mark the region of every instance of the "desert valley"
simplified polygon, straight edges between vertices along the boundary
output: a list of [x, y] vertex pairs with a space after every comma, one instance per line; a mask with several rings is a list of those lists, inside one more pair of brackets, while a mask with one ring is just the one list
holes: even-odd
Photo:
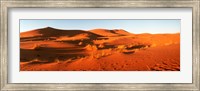
[[111, 30], [105, 29], [79, 30], [63, 30], [50, 27], [44, 27], [46, 28], [37, 29], [24, 32], [20, 32], [20, 71], [180, 71], [180, 33], [170, 34], [150, 34], [148, 33], [136, 34], [128, 32], [122, 29], [115, 29]]

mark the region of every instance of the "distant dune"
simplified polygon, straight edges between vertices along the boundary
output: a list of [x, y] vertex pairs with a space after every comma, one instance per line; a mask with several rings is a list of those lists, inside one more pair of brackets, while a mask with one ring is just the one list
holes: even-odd
[[122, 29], [109, 30], [105, 29], [94, 29], [92, 30], [88, 30], [91, 32], [95, 34], [101, 35], [106, 37], [113, 36], [121, 36], [130, 35], [132, 34]]
[[49, 27], [47, 27], [45, 28], [33, 30], [26, 32], [20, 33], [20, 37], [23, 37], [21, 38], [26, 37], [36, 37], [40, 36], [45, 37], [53, 37], [62, 36], [66, 36], [70, 37], [75, 36], [79, 34], [87, 34], [89, 38], [90, 37], [100, 37], [100, 36], [93, 33], [82, 30], [66, 30], [68, 31], [53, 28]]
[[180, 33], [172, 34], [150, 34], [146, 33], [140, 34], [134, 34], [130, 33], [125, 30], [121, 29], [115, 29], [111, 30], [105, 29], [79, 30], [64, 30], [48, 27], [44, 28], [38, 29], [20, 33], [20, 70], [23, 71], [180, 71]]

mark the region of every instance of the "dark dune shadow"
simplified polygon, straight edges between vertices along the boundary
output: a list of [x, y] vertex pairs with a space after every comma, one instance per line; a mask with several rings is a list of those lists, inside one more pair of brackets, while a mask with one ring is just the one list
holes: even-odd
[[93, 41], [93, 39], [85, 39], [83, 40], [65, 40], [61, 41], [64, 42], [76, 45], [77, 46], [80, 42], [84, 43], [82, 45], [78, 45], [83, 47], [86, 46], [88, 44], [94, 44]]
[[32, 60], [37, 59], [41, 61], [45, 61], [52, 62], [56, 60], [54, 59], [57, 59], [61, 61], [63, 61], [69, 59], [76, 59], [78, 58], [87, 56], [89, 54], [87, 54], [83, 52], [85, 50], [81, 49], [59, 49], [43, 48], [45, 49], [37, 50], [32, 50], [24, 49], [20, 49], [20, 61], [23, 62], [31, 61]]
[[113, 30], [109, 30], [110, 33], [119, 34], [117, 33]]
[[27, 64], [44, 64], [51, 63], [51, 61], [33, 61], [29, 63]]
[[133, 51], [130, 51], [126, 52], [122, 52], [125, 54], [131, 54], [135, 52]]
[[125, 48], [128, 50], [137, 49], [138, 49], [146, 47], [146, 45], [136, 45], [134, 46]]
[[[31, 51], [45, 52], [52, 52], [60, 54], [61, 53], [69, 53], [67, 54], [72, 53], [82, 52], [86, 49], [74, 47], [68, 47], [58, 48], [54, 48], [42, 47], [38, 48], [40, 49], [34, 50], [34, 49]], [[27, 50], [32, 50], [30, 49], [24, 49]]]
[[[64, 42], [68, 43], [73, 44], [80, 47], [84, 47], [89, 44], [91, 45], [92, 44], [93, 46], [94, 42], [92, 41], [97, 40], [104, 40], [102, 39], [106, 40], [110, 38], [97, 37], [99, 38], [93, 37], [92, 37], [88, 39], [76, 40], [68, 40], [56, 41], [59, 42]], [[80, 46], [79, 43], [82, 42], [82, 43]]]
[[108, 40], [110, 38], [103, 37], [99, 37], [95, 40]]
[[56, 40], [56, 38], [47, 37], [39, 36], [36, 36], [32, 37], [28, 37], [20, 38], [21, 43], [22, 42], [31, 41], [37, 41], [50, 40]]

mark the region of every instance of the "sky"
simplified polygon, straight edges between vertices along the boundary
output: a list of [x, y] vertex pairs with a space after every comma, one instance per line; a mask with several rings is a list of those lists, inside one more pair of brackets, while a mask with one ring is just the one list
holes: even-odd
[[70, 30], [75, 29], [84, 30], [99, 29], [97, 28], [108, 29], [123, 29], [129, 32], [137, 34], [142, 33], [150, 33], [154, 34], [161, 33], [180, 33], [181, 27], [180, 22], [181, 24], [181, 21], [177, 19], [170, 20], [168, 19], [145, 19], [141, 20], [137, 19], [125, 19], [121, 20], [117, 19], [95, 19], [59, 19], [61, 20], [57, 19], [40, 19], [42, 20], [36, 19], [30, 20], [22, 19], [24, 20], [20, 20], [20, 32], [23, 32], [46, 27], [51, 27], [59, 29], [63, 29]]

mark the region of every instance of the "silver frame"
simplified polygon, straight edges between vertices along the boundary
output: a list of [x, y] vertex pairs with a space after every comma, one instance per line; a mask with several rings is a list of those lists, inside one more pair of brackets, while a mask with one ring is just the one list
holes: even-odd
[[[199, 91], [200, 89], [200, 83], [199, 85], [200, 77], [200, 61], [199, 63], [200, 52], [199, 47], [200, 49], [200, 34], [199, 30], [200, 22], [199, 24], [200, 18], [200, 0], [136, 0], [83, 0], [0, 0], [1, 11], [0, 38], [0, 90], [4, 91], [13, 90], [54, 90], [108, 90], [186, 90]], [[176, 8], [187, 7], [192, 8], [193, 20], [193, 39], [192, 50], [193, 76], [193, 82], [190, 84], [166, 84], [144, 84], [146, 83], [138, 84], [134, 83], [130, 84], [97, 84], [49, 84], [51, 83], [45, 84], [18, 84], [8, 83], [8, 58], [8, 24], [8, 9], [11, 8], [18, 8], [16, 7], [24, 8], [28, 7], [28, 8], [32, 7], [33, 9], [34, 7], [41, 8], [47, 8], [52, 7], [50, 8], [67, 7], [77, 7], [81, 8], [86, 7], [96, 7], [100, 8], [107, 7], [122, 7], [120, 8], [129, 7], [139, 7], [156, 8], [160, 7], [165, 8]]]

